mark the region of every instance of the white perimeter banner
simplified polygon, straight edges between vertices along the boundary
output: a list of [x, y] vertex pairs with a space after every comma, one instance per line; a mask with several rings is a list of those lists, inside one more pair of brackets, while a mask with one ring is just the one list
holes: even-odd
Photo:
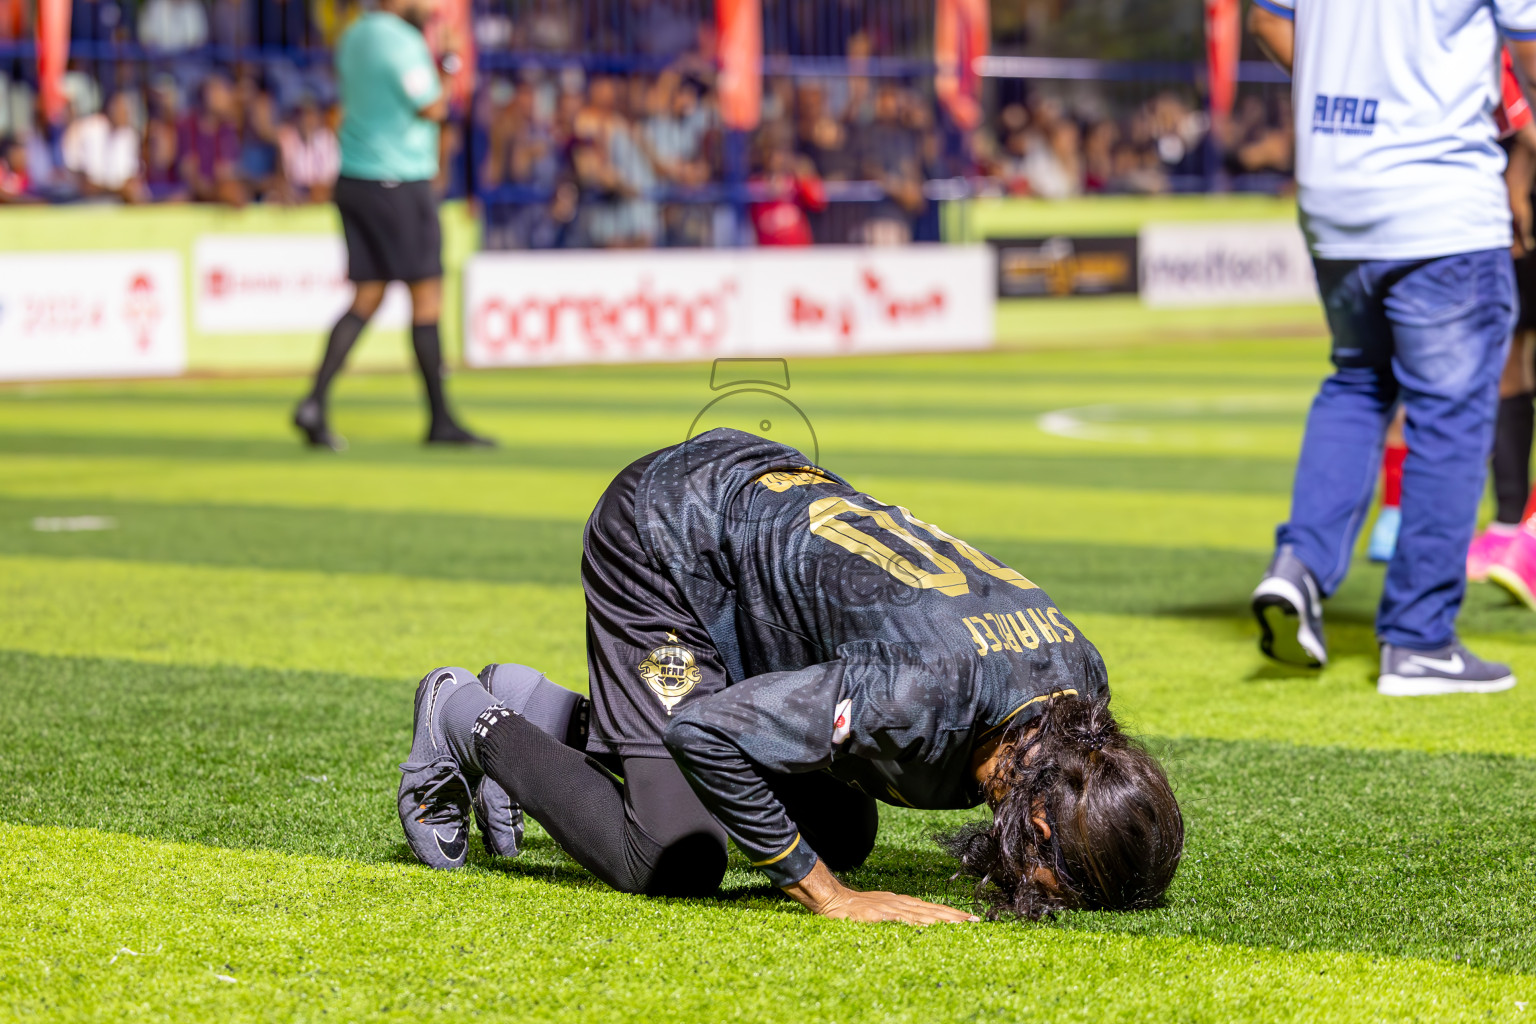
[[468, 365], [482, 367], [571, 363], [708, 359], [723, 356], [841, 355], [891, 351], [983, 348], [994, 341], [995, 257], [986, 246], [916, 246], [892, 249], [829, 246], [788, 250], [755, 249], [630, 252], [482, 253], [465, 267], [465, 358]]
[[186, 343], [183, 263], [179, 253], [168, 251], [118, 251], [114, 252], [13, 253], [0, 255], [0, 379], [43, 379], [179, 375], [186, 369]]
[[[347, 279], [346, 245], [340, 236], [313, 234], [212, 234], [199, 237], [194, 246], [194, 322], [200, 334], [321, 333], [328, 331], [350, 304], [353, 292]], [[390, 328], [403, 328], [409, 324], [409, 297], [404, 285], [392, 284], [370, 324]]]
[[1142, 299], [1148, 306], [1207, 306], [1302, 303], [1319, 300], [1312, 262], [1302, 233], [1296, 224], [1282, 221], [1145, 224], [1139, 238], [1140, 286]]

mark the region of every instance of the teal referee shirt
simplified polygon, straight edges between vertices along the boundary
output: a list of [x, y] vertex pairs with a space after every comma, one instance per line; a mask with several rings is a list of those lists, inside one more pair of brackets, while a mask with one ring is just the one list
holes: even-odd
[[343, 116], [340, 133], [341, 175], [352, 178], [399, 182], [430, 180], [438, 174], [439, 125], [419, 116], [419, 111], [439, 99], [443, 88], [423, 34], [394, 13], [376, 12], [363, 15], [341, 35], [334, 58]]

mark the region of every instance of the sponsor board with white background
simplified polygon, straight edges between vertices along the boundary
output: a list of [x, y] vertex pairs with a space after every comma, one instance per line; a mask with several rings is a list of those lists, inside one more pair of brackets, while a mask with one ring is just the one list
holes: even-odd
[[[194, 324], [203, 334], [325, 333], [351, 304], [352, 288], [348, 281], [345, 241], [337, 234], [207, 234], [196, 239], [193, 249]], [[409, 295], [403, 284], [391, 284], [370, 326], [401, 329], [410, 323]]]
[[995, 257], [986, 246], [914, 246], [894, 249], [828, 246], [793, 250], [712, 250], [635, 252], [481, 253], [471, 258], [464, 271], [466, 364], [481, 367], [601, 362], [692, 360], [729, 356], [840, 355], [879, 352], [983, 348], [993, 343]]
[[182, 257], [174, 251], [116, 251], [108, 252], [35, 252], [0, 255], [0, 379], [14, 380], [178, 375], [186, 369], [187, 355]]
[[1220, 306], [1317, 302], [1318, 293], [1310, 256], [1300, 227], [1293, 222], [1273, 220], [1196, 223], [1148, 223], [1141, 228], [1139, 238], [1140, 291], [1143, 302], [1150, 306]]

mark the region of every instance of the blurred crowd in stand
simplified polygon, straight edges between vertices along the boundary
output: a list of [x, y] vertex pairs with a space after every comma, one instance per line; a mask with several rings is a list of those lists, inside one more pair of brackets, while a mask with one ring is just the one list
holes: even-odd
[[[515, 18], [496, 4], [478, 5], [473, 30], [481, 54], [520, 53], [535, 56], [524, 68], [483, 73], [469, 108], [456, 111], [444, 136], [443, 192], [483, 201], [488, 246], [506, 248], [696, 246], [745, 241], [784, 245], [830, 242], [894, 243], [938, 238], [937, 199], [965, 194], [1066, 198], [1093, 193], [1155, 193], [1217, 187], [1288, 188], [1293, 146], [1284, 91], [1243, 94], [1230, 121], [1214, 126], [1189, 89], [1171, 88], [1109, 98], [1090, 89], [1056, 93], [1050, 83], [995, 85], [985, 124], [971, 133], [956, 130], [937, 107], [928, 80], [858, 75], [770, 77], [765, 81], [761, 126], [744, 140], [729, 139], [718, 116], [712, 31], [683, 0], [630, 0], [622, 34], [597, 5], [524, 0]], [[155, 201], [306, 203], [327, 200], [338, 171], [336, 94], [326, 54], [361, 5], [353, 0], [73, 0], [73, 55], [65, 80], [68, 108], [51, 122], [35, 102], [30, 59], [0, 60], [0, 202]], [[900, 21], [845, 33], [837, 53], [854, 70], [919, 28]], [[541, 58], [570, 52], [625, 55], [651, 71], [614, 73]], [[0, 44], [30, 37], [27, 0], [0, 0]], [[769, 46], [796, 25], [770, 19], [764, 29]], [[111, 58], [124, 45], [142, 55], [127, 62]]]

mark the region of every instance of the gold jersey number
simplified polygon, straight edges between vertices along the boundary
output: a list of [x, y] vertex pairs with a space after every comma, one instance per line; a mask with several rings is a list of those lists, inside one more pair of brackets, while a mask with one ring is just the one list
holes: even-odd
[[[808, 508], [811, 532], [876, 565], [904, 584], [921, 589], [935, 589], [949, 597], [969, 594], [969, 582], [956, 561], [940, 551], [933, 543], [909, 529], [884, 508], [867, 509], [842, 497], [826, 497], [813, 502]], [[961, 557], [985, 574], [1025, 590], [1039, 589], [1017, 571], [992, 561], [978, 549], [940, 529], [915, 517], [905, 507], [895, 506], [907, 523], [930, 534], [936, 542], [948, 544]], [[900, 553], [879, 538], [838, 517], [846, 513], [869, 520], [882, 532], [901, 541], [917, 554], [917, 562]]]

